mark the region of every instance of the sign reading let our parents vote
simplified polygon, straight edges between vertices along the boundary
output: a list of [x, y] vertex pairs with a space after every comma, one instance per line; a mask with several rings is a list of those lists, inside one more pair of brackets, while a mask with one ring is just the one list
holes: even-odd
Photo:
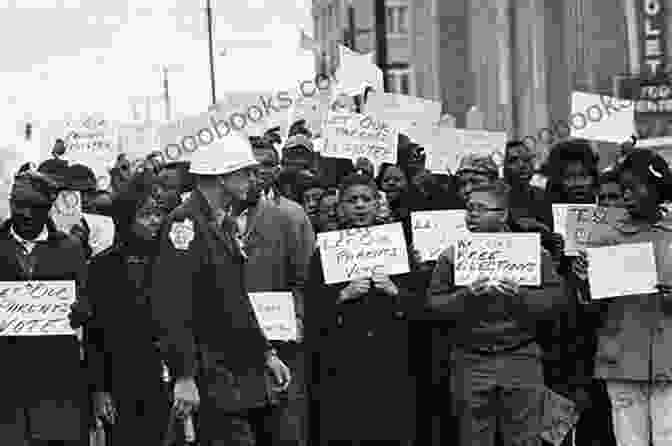
[[74, 281], [8, 281], [0, 283], [0, 336], [33, 336], [56, 335], [74, 335], [75, 331], [71, 328], [68, 316], [70, 312], [70, 306], [75, 302], [76, 294], [76, 289]]
[[382, 225], [319, 233], [317, 237], [324, 274], [326, 284], [345, 282], [363, 278], [371, 277], [375, 271], [388, 275], [402, 274], [409, 272], [408, 252], [401, 223], [393, 223]]
[[482, 277], [487, 277], [491, 279], [510, 279], [524, 286], [539, 286], [541, 282], [541, 254], [540, 235], [536, 233], [515, 234], [507, 233], [479, 233], [460, 238], [456, 241], [454, 269], [455, 267], [455, 285], [460, 286], [465, 286]]

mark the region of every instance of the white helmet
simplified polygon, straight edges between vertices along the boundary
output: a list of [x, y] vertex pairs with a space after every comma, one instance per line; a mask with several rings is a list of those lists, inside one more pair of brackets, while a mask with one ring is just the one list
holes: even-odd
[[242, 134], [231, 132], [231, 133], [219, 139], [208, 145], [200, 146], [193, 152], [190, 162], [190, 168], [189, 172], [198, 175], [222, 175], [231, 173], [258, 164], [257, 160], [255, 159], [249, 139]]

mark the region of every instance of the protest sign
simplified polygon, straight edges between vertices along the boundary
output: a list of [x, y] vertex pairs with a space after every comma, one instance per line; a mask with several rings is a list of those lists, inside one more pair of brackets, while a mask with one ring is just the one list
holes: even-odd
[[536, 233], [483, 233], [473, 234], [457, 239], [455, 253], [455, 285], [460, 286], [465, 286], [482, 277], [487, 277], [491, 279], [509, 279], [521, 285], [528, 286], [539, 286], [541, 282], [541, 254], [540, 235]]
[[597, 207], [587, 208], [582, 206], [580, 207], [567, 207], [566, 226], [565, 251], [568, 255], [577, 255], [579, 249], [584, 249], [587, 245], [596, 243], [605, 244], [611, 240], [615, 240], [619, 238], [619, 234], [617, 228], [618, 224], [626, 219], [628, 215], [627, 210], [621, 208], [605, 207]]
[[399, 94], [377, 92], [368, 94], [367, 102], [365, 106], [366, 114], [374, 116], [378, 119], [386, 122], [392, 126], [398, 128], [400, 132], [405, 133], [411, 128], [421, 126], [430, 126], [438, 123], [441, 118], [441, 113], [442, 103], [417, 97]]
[[[589, 204], [552, 204], [554, 232], [560, 234], [566, 241], [567, 235], [567, 216], [569, 208], [584, 209], [594, 209], [597, 205]], [[565, 247], [565, 254], [571, 255]]]
[[300, 95], [295, 98], [288, 117], [287, 127], [289, 128], [295, 122], [302, 119], [306, 120], [306, 126], [312, 133], [314, 137], [319, 137], [322, 132], [323, 124], [327, 116], [329, 109], [330, 95], [326, 92], [319, 92], [309, 97]]
[[389, 275], [401, 274], [409, 272], [408, 251], [401, 223], [392, 223], [362, 228], [356, 228], [339, 231], [324, 232], [317, 235], [317, 244], [320, 250], [321, 260], [326, 284], [344, 282], [362, 278], [372, 277], [374, 271]]
[[635, 127], [634, 107], [632, 101], [625, 101], [608, 96], [574, 91], [571, 97], [571, 113], [568, 122], [571, 138], [583, 138], [591, 140], [615, 143], [619, 144], [630, 139], [631, 136], [637, 134]]
[[644, 294], [655, 293], [658, 282], [658, 276], [653, 242], [638, 243], [620, 244], [598, 247], [587, 247], [587, 251], [589, 264], [588, 273], [591, 295], [591, 299], [595, 300], [613, 297]]
[[66, 152], [64, 156], [71, 164], [78, 163], [88, 165], [92, 160], [102, 164], [106, 167], [112, 167], [115, 163], [118, 152], [117, 135], [117, 128], [109, 121], [98, 117], [91, 116], [78, 120], [67, 121], [65, 130], [66, 134], [65, 140]]
[[82, 213], [81, 193], [78, 191], [72, 191], [66, 190], [60, 192], [50, 211], [50, 215], [57, 229], [68, 234], [69, 234], [73, 226], [81, 223]]
[[267, 339], [275, 341], [293, 341], [297, 340], [298, 330], [293, 296], [291, 292], [257, 292], [248, 294], [255, 310], [256, 315], [260, 325], [266, 334]]
[[545, 389], [542, 402], [542, 431], [540, 435], [542, 439], [550, 443], [554, 446], [561, 446], [567, 434], [573, 430], [577, 423], [579, 418], [579, 413], [574, 402], [554, 392], [549, 389]]
[[436, 260], [442, 252], [455, 243], [456, 239], [467, 234], [468, 232], [465, 221], [465, 210], [441, 210], [439, 211], [427, 211], [413, 212], [411, 215], [414, 248], [418, 250], [422, 261], [427, 261]]
[[321, 152], [322, 156], [351, 159], [353, 162], [362, 157], [369, 159], [376, 166], [385, 163], [397, 164], [397, 154], [398, 130], [385, 123], [367, 115], [330, 111], [325, 126], [324, 138], [326, 142]]
[[76, 287], [74, 281], [2, 281], [0, 285], [0, 336], [32, 336], [55, 335], [74, 335], [75, 331], [71, 328], [68, 316], [70, 312], [70, 308], [76, 298]]
[[112, 246], [114, 241], [115, 227], [113, 218], [101, 215], [84, 213], [83, 216], [87, 223], [90, 229], [89, 244], [92, 250], [92, 255], [96, 255]]
[[376, 91], [384, 91], [384, 78], [382, 70], [375, 64], [374, 53], [361, 54], [353, 51], [343, 45], [339, 45], [339, 55], [340, 61], [339, 66], [335, 74], [337, 81], [334, 91], [335, 95], [342, 94], [352, 96], [364, 93], [365, 87], [371, 87]]

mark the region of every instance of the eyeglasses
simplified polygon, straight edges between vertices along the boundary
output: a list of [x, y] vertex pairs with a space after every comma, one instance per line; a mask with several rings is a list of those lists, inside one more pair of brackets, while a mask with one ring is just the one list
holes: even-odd
[[501, 208], [491, 208], [483, 205], [475, 204], [469, 204], [466, 206], [466, 210], [468, 213], [481, 214], [488, 212], [503, 212], [507, 209]]

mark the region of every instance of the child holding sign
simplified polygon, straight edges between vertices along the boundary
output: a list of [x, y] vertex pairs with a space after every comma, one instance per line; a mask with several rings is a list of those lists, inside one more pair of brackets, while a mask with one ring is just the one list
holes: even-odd
[[[388, 265], [366, 277], [348, 282], [325, 285], [325, 247], [321, 246], [314, 257], [309, 285], [306, 294], [306, 341], [312, 343], [313, 379], [316, 387], [312, 393], [317, 412], [315, 424], [322, 444], [334, 441], [341, 441], [347, 444], [357, 441], [387, 441], [391, 444], [406, 444], [415, 438], [415, 385], [414, 372], [409, 370], [408, 349], [408, 318], [420, 300], [402, 285], [407, 275], [389, 276], [383, 272]], [[366, 233], [365, 229], [371, 228], [371, 253], [386, 246], [372, 234], [377, 222], [378, 191], [370, 177], [354, 173], [344, 179], [339, 196], [345, 224], [341, 227], [343, 236], [339, 242], [345, 246], [357, 242], [347, 235]]]
[[[497, 429], [499, 425], [504, 444], [540, 445], [541, 406], [544, 390], [540, 348], [537, 341], [536, 326], [540, 320], [553, 317], [553, 312], [566, 304], [566, 293], [563, 281], [556, 273], [549, 254], [545, 250], [541, 257], [541, 287], [524, 287], [511, 280], [483, 276], [466, 287], [455, 286], [455, 252], [452, 246], [441, 255], [433, 274], [428, 294], [429, 306], [454, 322], [456, 343], [452, 360], [454, 394], [456, 406], [454, 411], [460, 418], [460, 445], [494, 444]], [[474, 187], [468, 197], [466, 220], [468, 231], [482, 233], [501, 233], [510, 232], [506, 223], [509, 211], [509, 187], [497, 180], [491, 184]]]
[[[669, 410], [672, 399], [672, 357], [669, 353], [672, 348], [672, 290], [669, 274], [672, 259], [669, 255], [672, 244], [672, 224], [663, 220], [662, 203], [672, 199], [672, 175], [666, 162], [659, 154], [641, 148], [629, 154], [617, 171], [624, 203], [629, 215], [628, 221], [616, 224], [615, 230], [620, 236], [616, 243], [654, 242], [658, 271], [659, 294], [625, 296], [589, 305], [603, 316], [601, 326], [598, 330], [598, 344], [595, 365], [596, 376], [605, 380], [612, 405], [614, 431], [618, 445], [650, 445], [669, 444], [672, 440], [672, 421]], [[577, 286], [584, 296], [590, 294], [587, 253], [582, 252], [572, 263], [573, 278], [578, 281]], [[595, 246], [604, 245], [603, 240], [596, 240]], [[610, 235], [609, 244], [615, 242]]]

